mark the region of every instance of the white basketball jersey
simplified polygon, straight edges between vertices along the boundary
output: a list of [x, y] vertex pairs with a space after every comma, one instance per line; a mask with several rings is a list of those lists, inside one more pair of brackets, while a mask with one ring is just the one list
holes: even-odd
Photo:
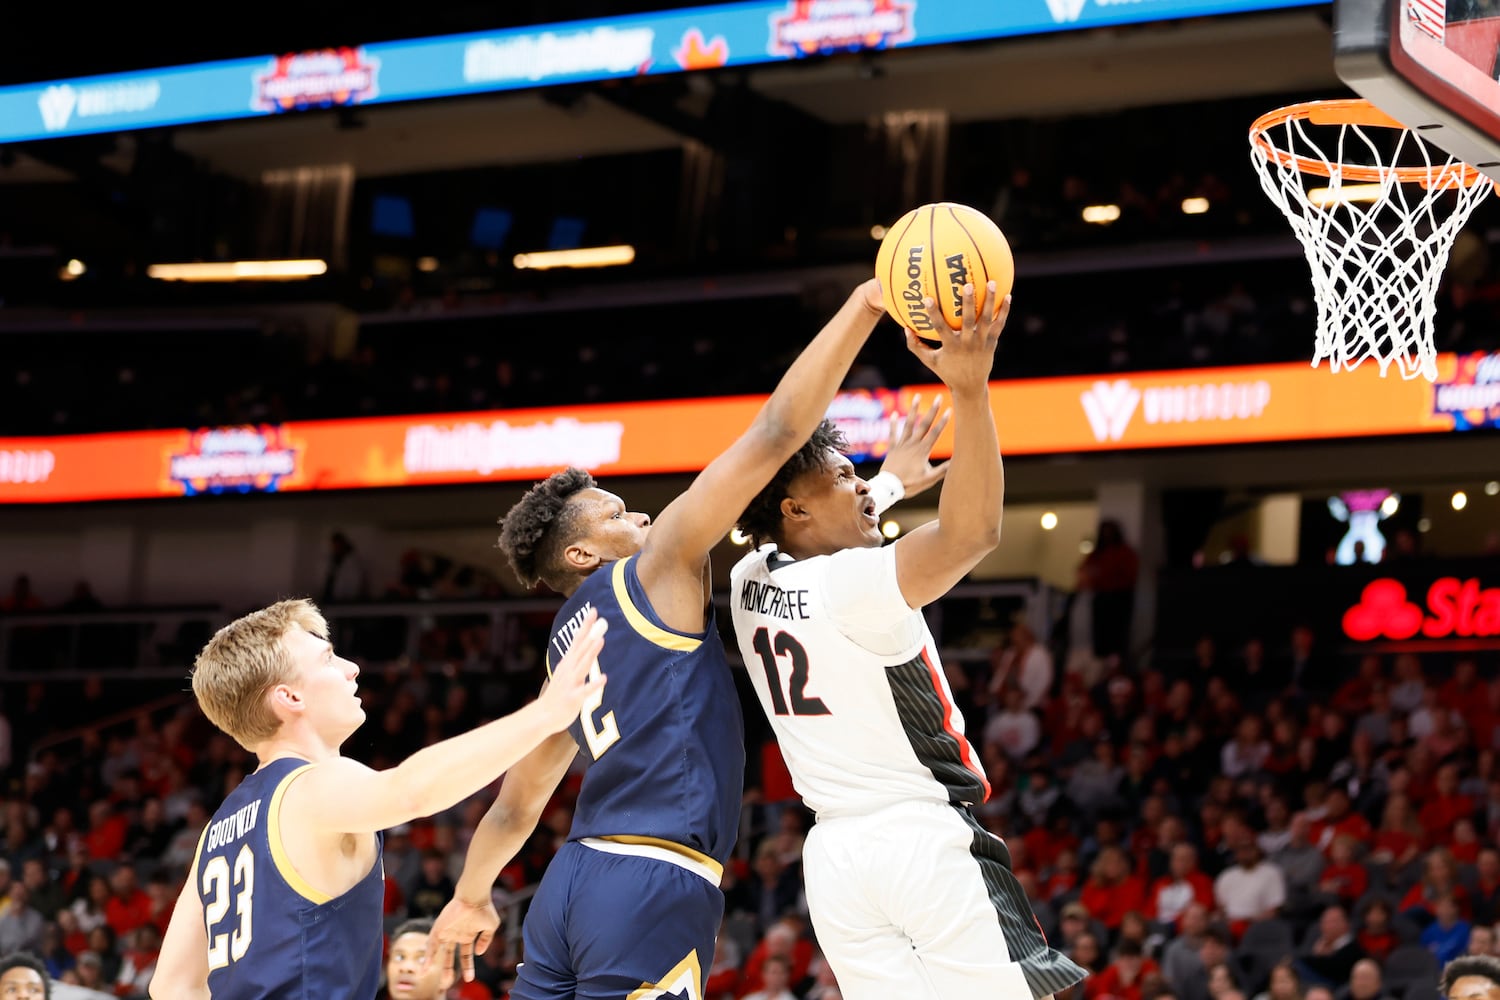
[[897, 585], [893, 546], [855, 549], [796, 562], [769, 544], [743, 558], [730, 572], [733, 625], [743, 659], [799, 794], [819, 818], [865, 814], [898, 802], [921, 800], [978, 804], [990, 794], [979, 757], [964, 735], [964, 720], [955, 705], [924, 615], [908, 607]]

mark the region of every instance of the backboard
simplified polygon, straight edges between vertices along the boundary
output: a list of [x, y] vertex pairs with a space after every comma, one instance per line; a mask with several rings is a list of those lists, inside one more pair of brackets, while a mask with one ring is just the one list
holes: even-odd
[[1334, 0], [1335, 65], [1340, 78], [1354, 91], [1432, 143], [1500, 182], [1500, 0]]

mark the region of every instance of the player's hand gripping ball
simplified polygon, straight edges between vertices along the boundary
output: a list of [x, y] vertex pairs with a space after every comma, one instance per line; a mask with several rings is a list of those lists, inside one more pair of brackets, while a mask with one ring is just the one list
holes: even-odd
[[961, 204], [943, 202], [924, 205], [905, 214], [886, 230], [877, 255], [876, 274], [882, 288], [885, 309], [903, 328], [910, 329], [927, 342], [937, 342], [939, 337], [922, 302], [927, 296], [935, 300], [951, 330], [962, 328], [962, 288], [972, 282], [977, 316], [996, 306], [988, 302], [987, 283], [995, 280], [997, 301], [1011, 292], [1014, 281], [1014, 262], [1010, 245], [997, 225], [982, 212]]

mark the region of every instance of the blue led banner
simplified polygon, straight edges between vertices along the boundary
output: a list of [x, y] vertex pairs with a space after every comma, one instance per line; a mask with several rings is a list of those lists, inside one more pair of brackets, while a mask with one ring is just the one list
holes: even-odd
[[405, 101], [723, 67], [765, 64], [827, 54], [932, 45], [1160, 20], [1319, 5], [1328, 0], [755, 0], [716, 6], [224, 61], [0, 88], [0, 142], [19, 142], [53, 137], [265, 116], [316, 108]]

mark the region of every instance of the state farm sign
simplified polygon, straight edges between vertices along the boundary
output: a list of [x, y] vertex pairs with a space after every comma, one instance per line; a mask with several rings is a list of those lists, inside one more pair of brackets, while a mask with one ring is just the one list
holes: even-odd
[[1396, 579], [1383, 578], [1372, 581], [1363, 589], [1360, 602], [1347, 610], [1342, 617], [1343, 631], [1348, 638], [1359, 642], [1380, 639], [1408, 639], [1420, 635], [1431, 638], [1500, 636], [1500, 587], [1483, 587], [1479, 579], [1445, 576], [1434, 580], [1428, 588], [1424, 605], [1419, 605], [1408, 598], [1406, 586]]

